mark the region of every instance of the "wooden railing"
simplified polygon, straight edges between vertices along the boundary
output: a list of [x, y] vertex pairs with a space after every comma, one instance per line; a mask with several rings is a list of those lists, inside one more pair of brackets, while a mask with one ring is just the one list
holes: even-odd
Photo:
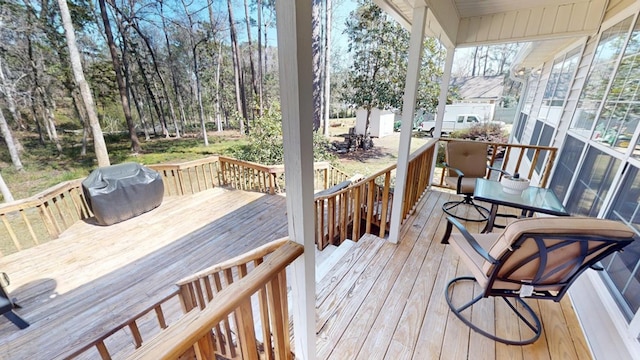
[[[242, 256], [215, 266], [180, 282], [180, 292], [185, 310], [194, 309], [135, 351], [129, 359], [169, 359], [184, 358], [215, 359], [217, 354], [229, 358], [239, 358], [248, 360], [269, 359], [292, 359], [289, 331], [289, 321], [287, 300], [286, 267], [304, 252], [302, 245], [283, 239]], [[257, 305], [255, 310], [252, 305], [252, 301]]]
[[[534, 178], [534, 172], [539, 173], [539, 178], [536, 182], [532, 182], [533, 185], [546, 188], [548, 183], [557, 154], [557, 148], [552, 147], [518, 144], [483, 142], [487, 145], [489, 154], [488, 161], [489, 166], [499, 168], [512, 174], [517, 172], [523, 177], [530, 179]], [[443, 170], [439, 178], [435, 180], [434, 185], [444, 187], [444, 179], [445, 173]], [[500, 179], [502, 175], [489, 170], [487, 177]], [[453, 141], [465, 141], [463, 140], [441, 138], [440, 141], [444, 142]], [[524, 161], [527, 154], [531, 155], [530, 161]]]
[[[111, 347], [108, 340], [113, 337], [128, 338], [130, 343], [137, 349], [142, 346], [144, 339], [150, 339], [162, 330], [167, 328], [169, 324], [166, 316], [167, 308], [172, 308], [168, 312], [173, 314], [177, 311], [180, 317], [187, 312], [180, 312], [180, 293], [177, 287], [172, 292], [156, 303], [151, 305], [139, 313], [110, 330], [101, 335], [96, 339], [85, 345], [66, 357], [66, 359], [73, 359], [79, 357], [110, 359], [116, 357], [120, 357], [124, 353], [131, 353], [131, 348]], [[122, 340], [113, 343], [118, 344], [126, 343]]]
[[[31, 197], [0, 205], [0, 216], [4, 229], [0, 233], [0, 257], [58, 238], [60, 234], [76, 222], [93, 216], [85, 199], [81, 185], [83, 178], [61, 183]], [[243, 190], [256, 191], [273, 194], [284, 190], [284, 165], [267, 166], [220, 156], [213, 156], [202, 159], [173, 164], [146, 165], [155, 170], [162, 176], [166, 196], [180, 196], [193, 194], [216, 187], [225, 186]], [[316, 189], [321, 190], [331, 187], [347, 179], [348, 175], [326, 162], [314, 163], [314, 182]]]
[[[348, 238], [356, 240], [360, 238], [363, 233], [374, 233], [380, 237], [384, 237], [389, 228], [393, 201], [393, 184], [396, 165], [392, 165], [340, 191], [315, 198], [315, 216], [316, 246], [321, 250], [330, 244], [338, 245]], [[410, 158], [408, 169], [408, 175], [402, 209], [402, 219], [409, 215], [430, 183], [431, 175], [431, 166], [437, 140], [431, 140], [415, 152]]]
[[[273, 354], [290, 354], [290, 348], [285, 267], [303, 252], [303, 246], [283, 238], [271, 242], [244, 254], [213, 266], [178, 282], [176, 288], [165, 297], [66, 357], [68, 359], [83, 357], [110, 359], [116, 357], [120, 358], [133, 354], [134, 349], [113, 346], [109, 344], [122, 344], [128, 341], [136, 349], [143, 347], [134, 357], [153, 359], [160, 359], [167, 350], [189, 355], [183, 358], [215, 358], [214, 353], [230, 358], [254, 359], [259, 349], [273, 349], [263, 358], [274, 359]], [[206, 347], [195, 347], [189, 351], [189, 334], [180, 332], [180, 340], [170, 334], [188, 319], [199, 318], [198, 314], [210, 307], [218, 307], [223, 301], [226, 307], [228, 300], [234, 304], [226, 314], [210, 326], [211, 334], [197, 343]], [[163, 339], [161, 349], [155, 349], [156, 345], [145, 345], [153, 343], [158, 336]], [[251, 287], [260, 286], [250, 293], [243, 292], [245, 287]], [[167, 309], [172, 312], [173, 322], [167, 319]], [[253, 310], [251, 303], [253, 294], [257, 308]], [[111, 337], [118, 337], [118, 341], [110, 342]], [[204, 352], [210, 356], [201, 357], [200, 352]], [[256, 284], [256, 272], [260, 273]], [[275, 359], [288, 358], [275, 356]]]
[[216, 187], [220, 185], [220, 174], [218, 170], [218, 166], [219, 156], [213, 156], [201, 159], [175, 164], [168, 164], [146, 165], [161, 174], [165, 190], [165, 195], [182, 195], [193, 194], [208, 189]]
[[31, 197], [0, 205], [0, 215], [5, 231], [0, 232], [0, 256], [22, 250], [56, 238], [65, 230], [77, 221], [93, 216], [85, 200], [81, 187], [81, 180], [73, 180], [64, 182]]
[[273, 194], [279, 191], [274, 177], [270, 168], [266, 166], [255, 163], [237, 160], [236, 159], [220, 156], [219, 162], [221, 177], [221, 184], [232, 187], [236, 189], [263, 192]]

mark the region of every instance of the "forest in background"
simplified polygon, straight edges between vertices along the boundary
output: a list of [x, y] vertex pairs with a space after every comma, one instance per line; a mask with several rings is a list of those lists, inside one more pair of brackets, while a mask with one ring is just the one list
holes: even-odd
[[[97, 143], [95, 128], [75, 70], [60, 6], [66, 3], [84, 76], [95, 106], [96, 122], [105, 135], [108, 155], [115, 162], [130, 158], [122, 144], [129, 140], [129, 156], [171, 147], [146, 146], [152, 139], [193, 139], [189, 147], [208, 147], [210, 134], [227, 130], [234, 131], [233, 139], [246, 138], [230, 149], [217, 147], [253, 161], [278, 162], [281, 157], [279, 149], [264, 148], [281, 142], [278, 85], [277, 45], [275, 41], [275, 13], [273, 0], [163, 1], [139, 0], [0, 0], [0, 127], [8, 153], [0, 151], [3, 175], [24, 168], [19, 158], [27, 156], [26, 168], [35, 171], [51, 165], [71, 174], [86, 172], [97, 165], [91, 142]], [[329, 0], [317, 0], [313, 2], [314, 112], [309, 117], [317, 134], [327, 133], [328, 118], [350, 115], [355, 107], [401, 108], [409, 33], [368, 0], [358, 0], [354, 11], [336, 17], [337, 4]], [[434, 39], [426, 39], [418, 105], [429, 110], [435, 108], [444, 52]], [[347, 19], [343, 34], [347, 48], [332, 52], [333, 18]], [[327, 142], [316, 136], [320, 149], [327, 150]], [[476, 51], [475, 60], [482, 61], [481, 52]], [[206, 154], [212, 151], [200, 149], [198, 153]], [[329, 156], [326, 151], [319, 151], [321, 156]], [[484, 72], [488, 69], [485, 55]]]

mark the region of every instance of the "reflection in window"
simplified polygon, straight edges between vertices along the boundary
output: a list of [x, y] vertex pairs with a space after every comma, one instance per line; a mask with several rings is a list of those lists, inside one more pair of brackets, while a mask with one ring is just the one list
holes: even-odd
[[[606, 271], [604, 276], [616, 297], [623, 311], [629, 320], [640, 307], [640, 241], [635, 241], [634, 243], [626, 247], [624, 251], [610, 256], [602, 261]], [[616, 220], [624, 222], [633, 228], [640, 235], [640, 174], [638, 168], [630, 167], [613, 203], [610, 213], [607, 217]]]
[[588, 151], [575, 185], [567, 202], [566, 208], [572, 215], [579, 215], [597, 217], [606, 196], [611, 187], [615, 174], [620, 164], [620, 160], [612, 157], [591, 146]]
[[524, 113], [520, 113], [520, 116], [515, 128], [515, 138], [520, 142], [522, 142], [522, 135], [526, 126], [528, 118], [528, 115]]
[[549, 77], [543, 98], [543, 105], [550, 106], [563, 106], [572, 77], [576, 69], [578, 63], [580, 52], [580, 48], [575, 48], [566, 54], [566, 56], [558, 59], [554, 62], [552, 70]]
[[579, 130], [591, 130], [596, 118], [597, 112], [603, 99], [621, 50], [632, 22], [631, 16], [625, 20], [602, 33], [591, 67], [578, 102], [577, 108], [572, 119], [571, 128]]
[[622, 152], [625, 152], [638, 125], [640, 117], [640, 21], [635, 27], [630, 38], [629, 43], [624, 53], [612, 82], [611, 87], [601, 114], [597, 120], [596, 126], [591, 138]]
[[584, 143], [577, 139], [571, 136], [567, 136], [564, 146], [562, 147], [562, 151], [559, 157], [555, 173], [551, 180], [550, 187], [555, 193], [555, 194], [561, 198], [566, 194], [576, 171], [578, 164], [584, 145]]
[[[535, 124], [533, 131], [532, 136], [529, 142], [530, 145], [537, 145], [539, 141], [539, 137], [542, 129], [543, 124], [542, 122], [538, 120]], [[527, 152], [527, 156], [530, 161], [532, 161], [535, 150], [533, 149], [528, 149]]]
[[[552, 138], [554, 132], [554, 128], [552, 126], [545, 124], [539, 139], [538, 144], [540, 146], [550, 146]], [[548, 155], [549, 151], [548, 150], [544, 150], [540, 152], [540, 153], [535, 166], [537, 173], [542, 173], [542, 167], [545, 163], [545, 160]]]

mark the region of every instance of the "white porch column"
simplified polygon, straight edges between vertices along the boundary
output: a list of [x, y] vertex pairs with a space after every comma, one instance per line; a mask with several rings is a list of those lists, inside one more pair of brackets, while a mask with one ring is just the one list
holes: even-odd
[[290, 239], [304, 245], [304, 254], [293, 263], [289, 279], [292, 287], [292, 300], [296, 359], [315, 360], [315, 270], [313, 188], [313, 159], [312, 120], [310, 116], [313, 112], [312, 89], [311, 1], [277, 0], [276, 5], [280, 90], [283, 127], [288, 223], [288, 231]]
[[402, 210], [410, 151], [411, 140], [417, 93], [423, 50], [425, 23], [426, 24], [427, 7], [414, 8], [413, 15], [408, 60], [408, 65], [405, 86], [402, 114], [402, 121], [397, 164], [395, 185], [389, 235], [389, 241], [396, 243], [399, 241], [401, 222], [403, 217]]
[[446, 50], [447, 52], [441, 85], [440, 88], [439, 100], [437, 108], [436, 125], [433, 134], [434, 137], [440, 137], [441, 135], [442, 126], [447, 98], [449, 85], [451, 77], [452, 66], [454, 58], [455, 50], [454, 48], [447, 48]]
[[[435, 128], [433, 134], [434, 138], [439, 138], [441, 135], [442, 126], [450, 81], [452, 68], [455, 52], [455, 48], [447, 48], [446, 51], [447, 51], [444, 69], [443, 70], [443, 76], [440, 89], [439, 101], [438, 104]], [[437, 159], [437, 155], [439, 147], [439, 143], [436, 146], [430, 173], [434, 175]]]

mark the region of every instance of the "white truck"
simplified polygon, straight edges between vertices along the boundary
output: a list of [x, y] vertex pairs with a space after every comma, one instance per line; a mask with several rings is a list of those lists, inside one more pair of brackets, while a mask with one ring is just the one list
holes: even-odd
[[[458, 130], [465, 129], [470, 127], [476, 124], [483, 122], [481, 115], [477, 114], [459, 114], [453, 118], [447, 117], [445, 112], [445, 118], [443, 119], [442, 130], [443, 134]], [[436, 121], [424, 121], [419, 124], [418, 131], [426, 132], [429, 136], [433, 136], [433, 132], [435, 129]]]

